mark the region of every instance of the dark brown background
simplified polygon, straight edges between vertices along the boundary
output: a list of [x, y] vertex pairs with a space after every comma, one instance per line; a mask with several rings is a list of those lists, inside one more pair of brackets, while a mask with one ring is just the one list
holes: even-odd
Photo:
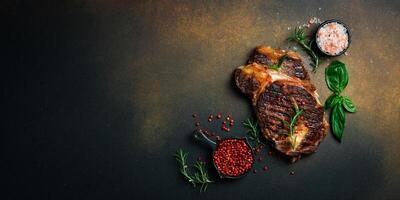
[[[2, 67], [3, 97], [7, 102], [3, 110], [7, 118], [1, 138], [1, 159], [2, 179], [5, 199], [246, 199], [400, 199], [400, 136], [399, 63], [397, 58], [400, 44], [400, 1], [310, 1], [232, 1], [208, 2], [148, 1], [138, 2], [123, 0], [69, 0], [65, 1], [8, 1], [0, 6], [3, 19]], [[242, 180], [213, 183], [203, 195], [191, 187], [179, 176], [177, 165], [171, 156], [179, 146], [189, 151], [192, 158], [209, 153], [205, 148], [193, 142], [190, 136], [193, 129], [192, 113], [197, 112], [204, 117], [211, 112], [231, 113], [238, 122], [252, 116], [249, 102], [234, 87], [231, 80], [233, 68], [244, 63], [253, 46], [264, 44], [285, 48], [292, 47], [284, 41], [298, 23], [302, 24], [314, 16], [324, 19], [339, 18], [351, 27], [353, 39], [348, 55], [338, 58], [347, 64], [351, 82], [344, 92], [354, 100], [359, 112], [348, 115], [343, 142], [339, 143], [329, 134], [321, 145], [318, 152], [292, 165], [275, 156], [265, 156], [269, 171], [250, 174]], [[324, 82], [324, 70], [327, 60], [312, 78], [323, 102], [330, 93]], [[238, 126], [231, 135], [243, 135], [243, 129]], [[287, 175], [291, 171], [297, 172], [294, 176]]]

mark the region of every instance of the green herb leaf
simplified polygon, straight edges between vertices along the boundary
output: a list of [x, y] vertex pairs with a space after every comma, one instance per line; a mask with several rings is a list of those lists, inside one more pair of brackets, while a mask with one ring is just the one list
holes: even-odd
[[241, 124], [243, 124], [246, 129], [247, 127], [247, 133], [250, 139], [255, 142], [256, 145], [265, 145], [264, 143], [260, 141], [260, 130], [259, 132], [258, 124], [256, 120], [247, 119]]
[[339, 61], [334, 61], [326, 68], [325, 73], [325, 78], [328, 88], [336, 94], [339, 94], [344, 90], [348, 83], [349, 79], [345, 64]]
[[333, 108], [338, 102], [342, 101], [342, 97], [338, 95], [334, 94], [332, 94], [325, 102], [325, 109]]
[[338, 102], [333, 108], [331, 112], [331, 125], [332, 131], [335, 137], [336, 137], [340, 142], [342, 138], [345, 125], [345, 113], [341, 102]]
[[305, 34], [305, 28], [303, 27], [296, 27], [295, 31], [294, 31], [293, 35], [288, 38], [289, 41], [294, 41], [300, 45], [308, 54], [311, 58], [312, 61], [311, 66], [313, 67], [313, 71], [314, 73], [319, 65], [319, 58], [316, 53], [312, 50], [311, 45], [313, 41], [310, 41]]
[[280, 70], [281, 66], [272, 64], [267, 66], [269, 67], [267, 68], [272, 69], [278, 71]]
[[348, 96], [344, 96], [342, 102], [344, 108], [349, 112], [353, 113], [357, 111], [356, 107], [355, 106], [351, 100]]
[[279, 59], [277, 64], [274, 64], [268, 65], [269, 68], [275, 70], [279, 71], [281, 68], [283, 63], [287, 58], [287, 54], [284, 55]]
[[349, 79], [348, 72], [347, 72], [345, 64], [339, 61], [334, 61], [325, 69], [325, 78], [328, 88], [334, 93], [326, 100], [325, 105], [325, 109], [332, 108], [331, 113], [330, 122], [333, 135], [334, 135], [340, 142], [342, 138], [345, 125], [345, 110], [349, 112], [356, 112], [356, 108], [352, 101], [351, 101], [349, 97], [345, 96], [341, 96], [340, 93], [344, 90], [348, 83]]
[[278, 119], [282, 122], [283, 126], [284, 127], [288, 127], [289, 131], [283, 130], [278, 131], [279, 135], [280, 134], [286, 135], [289, 139], [289, 142], [292, 148], [292, 149], [296, 149], [296, 138], [298, 138], [294, 135], [296, 127], [297, 122], [299, 118], [300, 118], [304, 111], [300, 109], [299, 108], [294, 98], [292, 97], [291, 96], [291, 100], [294, 107], [294, 111], [295, 111], [294, 115], [290, 117], [290, 122], [279, 118]]
[[180, 172], [185, 178], [190, 183], [195, 187], [200, 184], [200, 191], [203, 192], [207, 189], [207, 185], [212, 182], [209, 178], [208, 173], [206, 169], [205, 163], [198, 161], [197, 160], [194, 166], [197, 171], [192, 175], [190, 174], [188, 165], [187, 164], [187, 159], [188, 153], [184, 152], [182, 149], [179, 149], [174, 156], [175, 158], [178, 162], [180, 166]]
[[281, 66], [283, 63], [287, 58], [287, 54], [284, 54], [279, 60], [278, 62], [278, 66]]

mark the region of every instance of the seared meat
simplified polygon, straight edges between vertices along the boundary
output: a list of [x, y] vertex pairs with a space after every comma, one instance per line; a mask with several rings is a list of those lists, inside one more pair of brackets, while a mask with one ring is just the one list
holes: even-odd
[[[235, 71], [234, 75], [236, 84], [242, 92], [250, 97], [262, 132], [265, 138], [272, 142], [273, 146], [279, 151], [290, 157], [292, 161], [298, 160], [302, 154], [308, 154], [315, 151], [320, 143], [326, 135], [328, 124], [325, 119], [323, 108], [318, 99], [318, 95], [314, 86], [310, 83], [309, 76], [300, 57], [296, 52], [290, 51], [287, 52], [269, 47], [262, 46], [257, 48], [249, 60], [248, 65], [238, 67]], [[303, 111], [294, 125], [292, 135], [289, 135], [289, 127], [285, 121], [290, 123], [291, 119], [295, 113], [295, 107]], [[286, 58], [283, 62], [280, 70], [269, 69], [267, 65], [277, 64], [280, 58], [286, 54]]]
[[306, 70], [305, 69], [302, 61], [298, 54], [292, 51], [286, 52], [282, 50], [276, 49], [274, 49], [268, 46], [269, 47], [263, 46], [258, 46], [254, 51], [252, 55], [248, 60], [248, 64], [255, 63], [253, 62], [263, 65], [268, 65], [273, 64], [278, 62], [279, 58], [286, 54], [288, 55], [287, 62], [282, 66], [284, 66], [281, 70], [282, 73], [287, 75], [289, 76], [296, 77], [303, 80], [309, 80], [309, 76]]

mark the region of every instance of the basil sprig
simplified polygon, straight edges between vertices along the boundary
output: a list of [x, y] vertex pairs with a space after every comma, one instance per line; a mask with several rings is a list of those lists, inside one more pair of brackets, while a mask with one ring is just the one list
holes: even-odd
[[353, 113], [357, 111], [356, 107], [348, 96], [340, 96], [341, 93], [345, 88], [348, 84], [349, 78], [346, 68], [345, 64], [339, 61], [333, 61], [325, 70], [325, 77], [326, 83], [328, 87], [333, 93], [325, 102], [325, 109], [331, 109], [330, 121], [332, 132], [337, 139], [341, 141], [343, 133], [345, 126], [345, 119], [346, 121], [345, 111]]

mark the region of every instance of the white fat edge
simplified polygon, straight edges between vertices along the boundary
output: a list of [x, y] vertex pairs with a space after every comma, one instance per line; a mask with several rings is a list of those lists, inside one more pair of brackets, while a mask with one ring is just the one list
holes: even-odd
[[[269, 70], [268, 72], [272, 79], [272, 83], [273, 82], [280, 80], [287, 80], [300, 81], [300, 82], [303, 80], [299, 80], [296, 78], [294, 78], [279, 72], [274, 70]], [[317, 103], [317, 104], [322, 105], [320, 101], [319, 100], [319, 93], [318, 95], [317, 90], [316, 90], [312, 92], [312, 95], [315, 99]]]
[[296, 141], [294, 146], [295, 148], [294, 150], [298, 149], [297, 148], [301, 143], [307, 134], [309, 130], [301, 120], [298, 126], [297, 124], [296, 128], [295, 126], [295, 131], [293, 135], [296, 137]]
[[274, 82], [280, 80], [294, 80], [293, 78], [289, 76], [274, 70], [268, 70], [269, 75], [271, 76], [272, 82]]
[[[271, 76], [271, 81], [269, 83], [265, 83], [268, 84], [269, 84], [276, 81], [280, 80], [284, 80], [301, 81], [299, 82], [303, 81], [298, 79], [287, 75], [275, 70], [267, 69], [268, 74]], [[319, 100], [319, 93], [318, 95], [317, 90], [316, 90], [312, 93], [312, 97], [313, 95], [315, 99], [317, 103], [317, 104], [322, 105], [320, 101]], [[242, 69], [246, 67], [248, 65], [242, 65], [236, 68], [241, 69]], [[265, 85], [264, 86], [261, 88], [265, 88]], [[260, 92], [262, 92], [261, 90]]]
[[318, 94], [316, 89], [313, 93], [313, 95], [317, 103], [317, 104], [322, 105], [319, 99], [319, 94]]

